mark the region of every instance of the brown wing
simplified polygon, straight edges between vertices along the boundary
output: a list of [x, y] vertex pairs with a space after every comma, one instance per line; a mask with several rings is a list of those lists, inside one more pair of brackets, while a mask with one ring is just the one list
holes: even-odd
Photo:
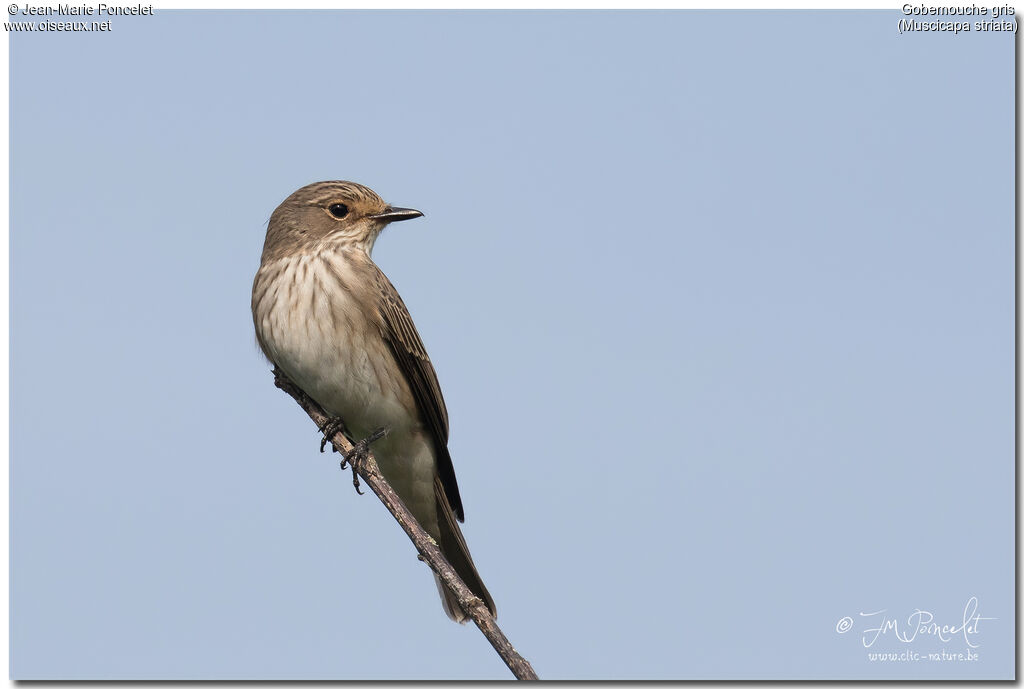
[[383, 324], [382, 333], [412, 390], [424, 422], [434, 438], [437, 460], [438, 475], [445, 494], [458, 520], [464, 522], [464, 513], [453, 465], [447, 446], [449, 428], [447, 412], [435, 371], [408, 311], [397, 291], [385, 275], [377, 270], [378, 293], [382, 295], [379, 310]]

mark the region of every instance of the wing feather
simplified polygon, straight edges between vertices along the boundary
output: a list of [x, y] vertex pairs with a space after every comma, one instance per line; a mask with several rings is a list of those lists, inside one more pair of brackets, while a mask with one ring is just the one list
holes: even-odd
[[459, 522], [464, 521], [464, 511], [452, 462], [447, 446], [449, 429], [447, 412], [436, 373], [406, 306], [390, 281], [381, 271], [377, 270], [378, 292], [381, 296], [379, 308], [382, 324], [382, 334], [412, 390], [424, 422], [434, 439], [438, 474], [445, 495]]

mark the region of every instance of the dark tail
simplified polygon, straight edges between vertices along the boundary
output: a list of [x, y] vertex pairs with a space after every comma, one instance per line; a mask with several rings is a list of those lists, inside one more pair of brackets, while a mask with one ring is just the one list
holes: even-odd
[[[435, 494], [437, 498], [437, 516], [440, 536], [438, 545], [448, 561], [472, 592], [483, 600], [492, 615], [496, 617], [496, 609], [493, 601], [473, 563], [469, 550], [456, 520], [455, 514], [445, 496], [443, 487], [439, 481], [435, 481]], [[468, 618], [459, 605], [455, 595], [435, 576], [445, 613], [453, 620], [460, 623], [466, 622]]]

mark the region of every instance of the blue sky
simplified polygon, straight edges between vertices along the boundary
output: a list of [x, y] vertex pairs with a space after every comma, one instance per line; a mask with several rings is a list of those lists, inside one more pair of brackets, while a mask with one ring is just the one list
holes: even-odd
[[[115, 18], [111, 33], [11, 35], [11, 676], [18, 679], [209, 678], [238, 679], [505, 678], [510, 675], [477, 631], [446, 620], [427, 569], [375, 497], [357, 497], [301, 410], [275, 386], [253, 338], [248, 298], [270, 211], [294, 189], [320, 179], [352, 179], [427, 217], [387, 229], [373, 254], [407, 302], [437, 369], [451, 418], [451, 448], [466, 508], [465, 533], [508, 636], [544, 679], [810, 678], [1012, 678], [1014, 643], [1014, 73], [1011, 35], [898, 34], [899, 11], [390, 12], [160, 11], [155, 17]], [[955, 627], [972, 597], [979, 602], [977, 634], [900, 640], [893, 630], [865, 648], [874, 611], [905, 624], [916, 609]], [[961, 653], [970, 648], [974, 661], [872, 661], [868, 652]]]

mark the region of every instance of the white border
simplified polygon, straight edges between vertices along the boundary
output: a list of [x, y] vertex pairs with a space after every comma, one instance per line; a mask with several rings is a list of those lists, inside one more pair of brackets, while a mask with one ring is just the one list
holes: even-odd
[[[886, 3], [852, 0], [834, 4], [804, 1], [774, 2], [748, 0], [744, 2], [699, 2], [642, 0], [638, 2], [565, 0], [546, 3], [535, 0], [493, 0], [489, 2], [466, 0], [447, 0], [440, 2], [425, 0], [393, 0], [389, 2], [307, 0], [284, 7], [278, 2], [247, 0], [222, 0], [202, 6], [194, 0], [167, 0], [152, 4], [156, 12], [165, 9], [633, 9], [860, 9], [890, 9], [898, 12], [903, 2]], [[0, 606], [8, 623], [1, 631], [3, 643], [0, 647], [0, 662], [10, 677], [9, 557], [10, 433], [9, 339], [10, 269], [9, 256], [10, 234], [9, 176], [10, 166], [9, 148], [10, 126], [9, 91], [10, 49], [8, 35], [4, 30], [0, 60], [0, 118], [8, 135], [0, 140], [0, 149], [6, 163], [0, 172], [0, 208], [3, 214], [0, 228], [0, 359], [4, 364], [0, 372], [0, 386], [5, 392], [0, 402], [0, 433], [4, 469], [0, 478], [7, 506], [0, 517], [3, 544], [0, 580], [6, 593]], [[971, 4], [972, 0], [959, 0], [947, 2], [915, 0], [910, 4], [935, 6]], [[1020, 74], [1022, 61], [1020, 49], [1016, 54], [1016, 71]], [[1023, 253], [1018, 243], [1016, 261], [1019, 270]], [[1016, 197], [1020, 199], [1021, 181], [1019, 174], [1016, 180]], [[1019, 91], [1015, 96], [1016, 108], [1020, 113], [1021, 99]], [[973, 0], [979, 5], [991, 5], [995, 0]], [[1021, 409], [1017, 408], [1017, 428], [1021, 425]], [[125, 0], [119, 4], [134, 5], [140, 0]], [[1019, 160], [1021, 143], [1016, 140], [1016, 155]], [[1021, 303], [1022, 291], [1018, 289], [1016, 296], [1017, 304]], [[136, 686], [136, 683], [119, 682], [118, 686]], [[1020, 495], [1020, 477], [1018, 472], [1017, 494]], [[14, 687], [13, 682], [8, 679], [7, 686]], [[54, 4], [48, 1], [33, 4]], [[1016, 533], [1020, 532], [1019, 518]], [[273, 686], [280, 683], [263, 683]]]

